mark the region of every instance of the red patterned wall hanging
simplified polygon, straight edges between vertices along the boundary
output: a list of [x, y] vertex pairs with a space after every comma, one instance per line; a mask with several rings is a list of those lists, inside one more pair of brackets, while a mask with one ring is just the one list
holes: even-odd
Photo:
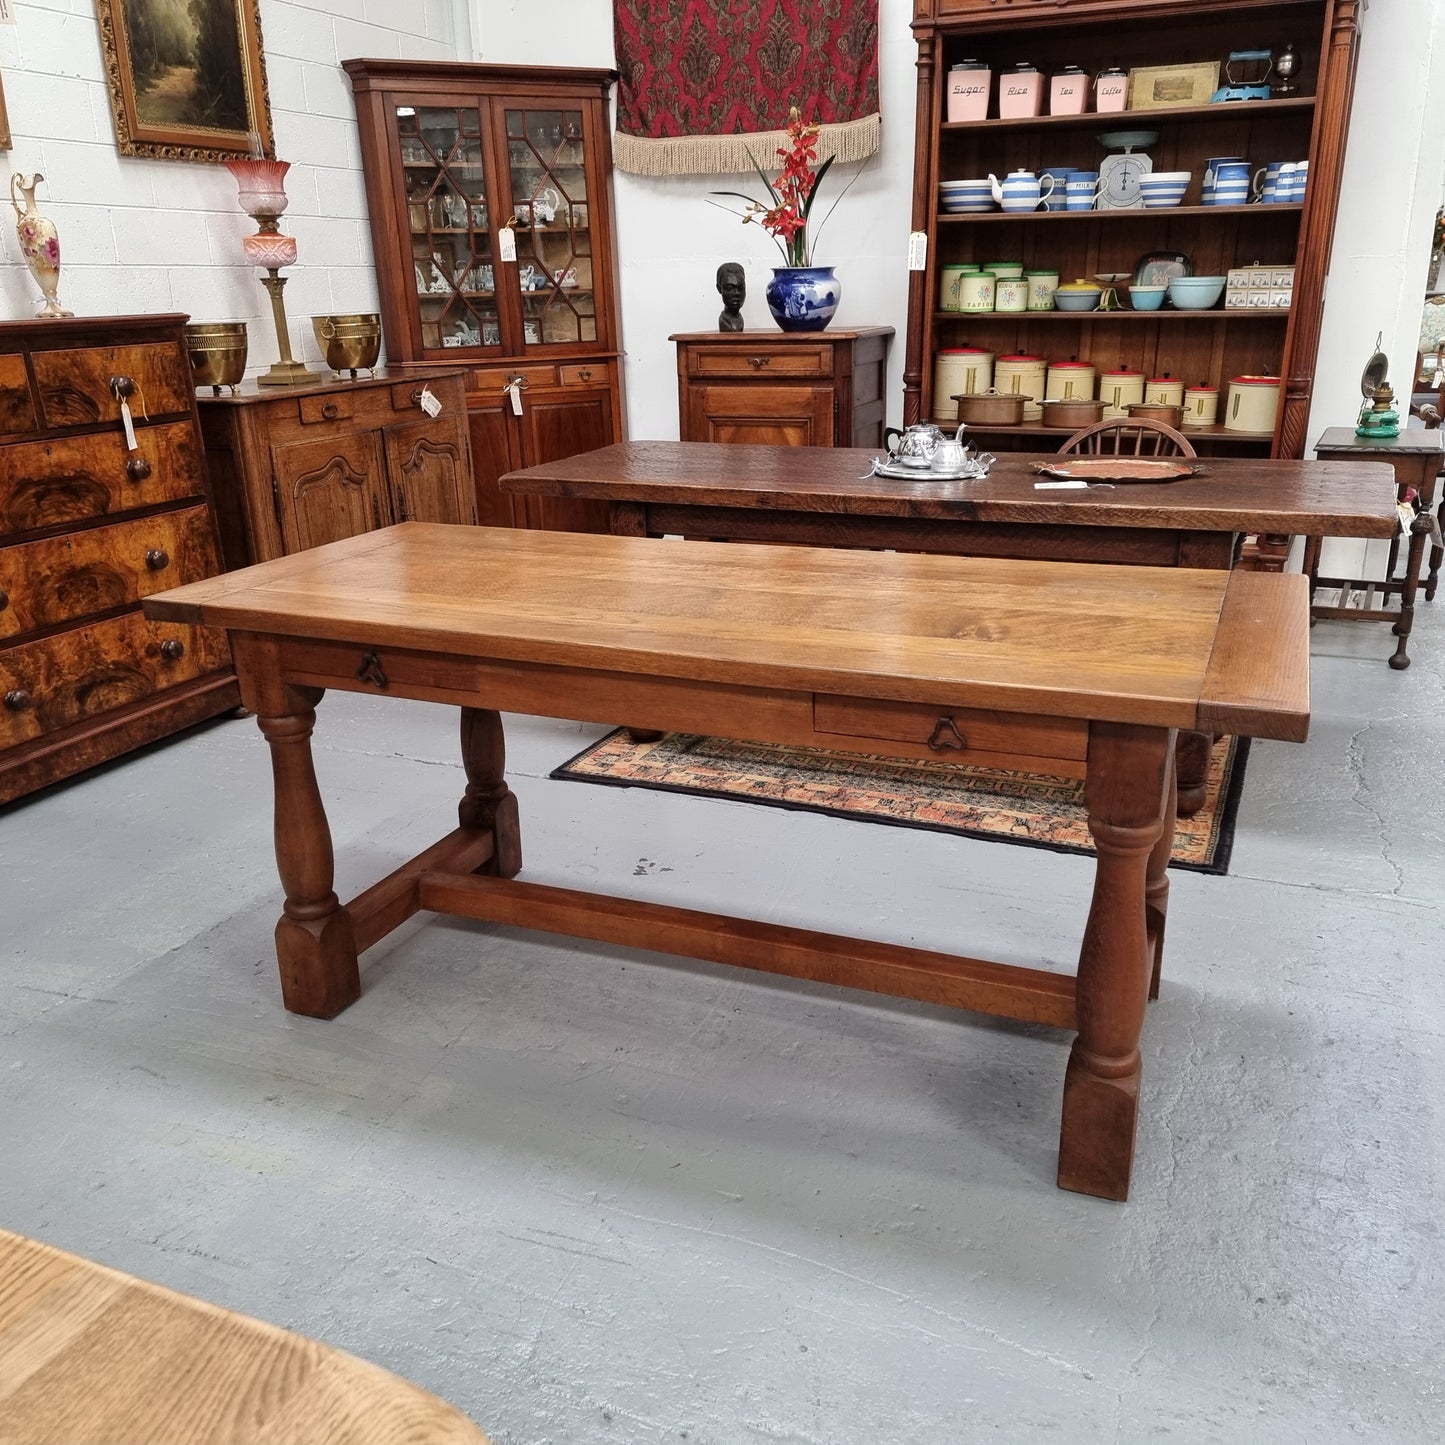
[[878, 0], [845, 0], [828, 6], [813, 0], [614, 0], [614, 24], [619, 80], [614, 158], [619, 169], [649, 176], [751, 171], [750, 152], [766, 169], [773, 164], [791, 105], [822, 125], [819, 155], [835, 154], [840, 162], [861, 160], [877, 152], [879, 136]]

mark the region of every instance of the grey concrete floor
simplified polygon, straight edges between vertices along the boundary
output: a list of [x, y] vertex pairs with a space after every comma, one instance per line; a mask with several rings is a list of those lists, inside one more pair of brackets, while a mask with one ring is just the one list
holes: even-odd
[[[450, 920], [416, 919], [365, 958], [362, 1000], [330, 1024], [289, 1016], [280, 1008], [270, 936], [277, 909], [265, 751], [252, 723], [229, 720], [0, 813], [4, 919], [0, 984], [0, 1224], [344, 1347], [434, 1390], [472, 1414], [501, 1445], [1020, 1441], [1438, 1441], [1445, 1437], [1441, 1139], [1445, 1131], [1445, 747], [1445, 600], [1422, 609], [1411, 671], [1389, 672], [1385, 627], [1323, 623], [1313, 635], [1315, 721], [1308, 745], [1255, 745], [1229, 878], [1175, 874], [1164, 993], [1147, 1020], [1144, 1102], [1132, 1199], [1123, 1207], [1057, 1191], [1052, 1180], [1066, 1036], [913, 1004]], [[720, 802], [548, 781], [545, 774], [601, 730], [518, 718], [508, 733], [531, 878], [1071, 969], [1092, 874], [1080, 858]], [[345, 897], [447, 829], [460, 788], [452, 712], [334, 695], [322, 704], [317, 749]]]

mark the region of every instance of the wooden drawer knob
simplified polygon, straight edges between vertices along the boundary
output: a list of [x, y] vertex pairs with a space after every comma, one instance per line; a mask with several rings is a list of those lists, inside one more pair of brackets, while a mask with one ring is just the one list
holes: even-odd
[[153, 571], [164, 570], [171, 562], [168, 554], [163, 548], [151, 548], [146, 551], [144, 559], [147, 567]]
[[134, 381], [130, 376], [118, 375], [109, 378], [109, 390], [118, 399], [128, 398], [136, 392], [136, 386]]
[[137, 482], [147, 479], [152, 473], [152, 464], [143, 457], [132, 457], [126, 463], [125, 469], [127, 477], [130, 481]]
[[938, 752], [948, 750], [966, 750], [968, 745], [965, 738], [958, 729], [951, 715], [942, 715], [938, 719], [932, 732], [927, 741], [927, 746], [932, 750]]
[[170, 639], [161, 643], [159, 651], [162, 658], [168, 661], [178, 661], [185, 655], [185, 644], [178, 640]]
[[8, 710], [16, 712], [25, 711], [32, 707], [33, 699], [30, 693], [22, 689], [14, 689], [6, 692], [4, 699], [4, 705]]

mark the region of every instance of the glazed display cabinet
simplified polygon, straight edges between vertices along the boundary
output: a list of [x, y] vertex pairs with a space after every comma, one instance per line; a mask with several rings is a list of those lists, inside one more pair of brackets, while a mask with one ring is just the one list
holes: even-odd
[[484, 523], [605, 531], [605, 517], [586, 503], [558, 503], [542, 510], [501, 494], [496, 481], [504, 471], [558, 459], [621, 439], [622, 421], [607, 96], [613, 72], [356, 59], [344, 62], [355, 94], [388, 365], [414, 375], [436, 366], [468, 365], [468, 406], [478, 519]]
[[[1231, 378], [1277, 374], [1284, 381], [1273, 431], [1230, 431], [1221, 424], [1188, 429], [1201, 454], [1302, 456], [1358, 46], [1358, 0], [983, 0], [917, 0], [914, 24], [919, 53], [913, 228], [929, 237], [926, 269], [911, 274], [905, 376], [905, 419], [941, 419], [934, 369], [939, 350], [972, 346], [1003, 357], [1090, 362], [1099, 373], [1124, 369], [1220, 389], [1221, 413]], [[1062, 283], [1107, 273], [1132, 275], [1147, 255], [1187, 255], [1194, 275], [1220, 276], [1251, 265], [1295, 268], [1289, 305], [1228, 310], [1224, 299], [1209, 310], [1133, 310], [1121, 282], [1121, 309], [1090, 311], [963, 312], [942, 309], [941, 267], [1019, 260], [1027, 271], [1057, 271]], [[1157, 133], [1143, 146], [1155, 171], [1189, 171], [1184, 200], [1174, 208], [944, 212], [939, 205], [939, 182], [1061, 167], [1096, 172], [1108, 152], [1098, 137], [1131, 130]], [[1290, 92], [1208, 104], [1208, 92], [1188, 103], [1099, 114], [1049, 115], [1048, 78], [1074, 65], [1091, 77], [1111, 66], [1125, 70], [1219, 62], [1241, 48], [1283, 54], [1288, 45], [1296, 58]], [[1044, 115], [1000, 120], [994, 97], [986, 119], [948, 121], [946, 97], [949, 66], [978, 59], [993, 70], [995, 97], [1000, 73], [1025, 60], [1044, 75]], [[1244, 156], [1257, 169], [1273, 161], [1309, 161], [1309, 180], [1302, 203], [1204, 205], [1201, 190], [1207, 159]], [[999, 429], [972, 428], [992, 448], [1049, 450], [1069, 429], [1027, 424]]]

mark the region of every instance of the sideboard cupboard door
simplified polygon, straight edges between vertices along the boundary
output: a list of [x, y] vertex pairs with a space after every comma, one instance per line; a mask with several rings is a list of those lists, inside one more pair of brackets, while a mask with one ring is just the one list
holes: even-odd
[[814, 385], [734, 386], [693, 386], [688, 389], [684, 440], [739, 444], [802, 446], [834, 446], [835, 395], [831, 387]]
[[280, 504], [281, 525], [285, 551], [291, 553], [376, 529], [392, 521], [392, 507], [386, 483], [384, 457], [375, 433], [365, 432], [310, 442], [292, 442], [272, 448], [273, 474]]
[[430, 420], [424, 420], [385, 427], [382, 432], [392, 496], [392, 514], [395, 519], [461, 524], [472, 521], [471, 484], [465, 449], [451, 436], [438, 436]]
[[[206, 476], [182, 314], [0, 322], [0, 742], [0, 805], [236, 707], [240, 697], [223, 632], [150, 623], [141, 617], [140, 600], [151, 593], [212, 575], [220, 569], [219, 522]], [[134, 447], [122, 424], [121, 400], [131, 411]]]

